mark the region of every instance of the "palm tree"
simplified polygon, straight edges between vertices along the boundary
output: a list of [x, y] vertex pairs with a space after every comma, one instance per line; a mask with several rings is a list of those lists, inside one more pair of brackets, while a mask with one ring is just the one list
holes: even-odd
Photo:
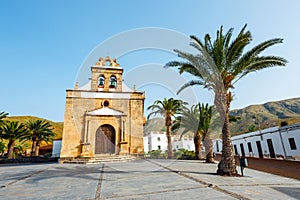
[[195, 151], [197, 159], [202, 159], [201, 150], [201, 146], [202, 140], [205, 146], [206, 152], [206, 162], [215, 162], [213, 161], [212, 150], [212, 142], [210, 138], [209, 129], [212, 117], [213, 112], [212, 111], [213, 106], [210, 106], [198, 103], [199, 104], [194, 105], [189, 109], [185, 107], [184, 108], [180, 113], [180, 117], [179, 115], [176, 120], [172, 127], [173, 131], [177, 130], [182, 129], [181, 137], [185, 134], [189, 132], [193, 132], [194, 133], [194, 137]]
[[171, 137], [171, 133], [172, 117], [173, 117], [180, 112], [181, 109], [183, 104], [186, 104], [180, 100], [175, 99], [171, 98], [168, 99], [164, 98], [163, 101], [157, 100], [151, 105], [146, 109], [148, 110], [152, 110], [152, 112], [148, 115], [148, 119], [153, 115], [159, 114], [165, 117], [165, 122], [167, 139], [168, 143], [168, 157], [169, 159], [173, 158], [172, 150]]
[[205, 147], [206, 155], [206, 162], [209, 163], [214, 163], [213, 152], [213, 148], [212, 150], [213, 145], [210, 132], [209, 131], [213, 114], [213, 110], [214, 106], [210, 106], [207, 104], [199, 104], [199, 126], [202, 127], [201, 130], [203, 139], [203, 143]]
[[17, 122], [19, 121], [15, 121], [9, 122], [9, 121], [5, 123], [2, 128], [1, 138], [8, 140], [8, 144], [7, 149], [8, 149], [7, 158], [9, 159], [13, 158], [13, 152], [16, 141], [23, 137], [23, 136], [27, 134], [27, 131], [24, 124]]
[[8, 116], [8, 113], [2, 112], [0, 112], [0, 127], [4, 122], [4, 120], [2, 120]]
[[260, 55], [264, 50], [276, 44], [282, 43], [283, 39], [277, 38], [268, 40], [261, 43], [244, 53], [245, 48], [249, 45], [252, 39], [250, 31], [246, 31], [246, 24], [238, 34], [236, 38], [232, 39], [233, 28], [229, 29], [226, 34], [223, 34], [223, 27], [221, 26], [217, 33], [215, 40], [213, 42], [210, 35], [206, 34], [203, 42], [195, 36], [190, 36], [192, 40], [191, 45], [200, 53], [196, 55], [177, 50], [173, 50], [186, 61], [173, 61], [166, 64], [166, 66], [173, 67], [178, 67], [180, 73], [186, 72], [194, 75], [197, 79], [184, 84], [178, 92], [190, 86], [199, 85], [214, 91], [215, 96], [214, 103], [219, 114], [222, 120], [221, 124], [222, 128], [222, 141], [223, 145], [221, 161], [219, 163], [217, 173], [221, 175], [235, 175], [237, 173], [232, 146], [229, 123], [229, 117], [230, 105], [233, 99], [231, 91], [234, 89], [234, 84], [242, 78], [250, 73], [270, 67], [279, 66], [285, 66], [287, 62], [283, 57]]
[[193, 139], [195, 147], [195, 151], [196, 157], [199, 161], [200, 160], [202, 159], [201, 146], [202, 148], [201, 135], [201, 128], [199, 125], [199, 110], [197, 105], [193, 105], [190, 109], [184, 106], [180, 113], [180, 116], [177, 116], [171, 128], [173, 132], [177, 131], [182, 130], [181, 134], [181, 138], [182, 138], [184, 134], [191, 132], [194, 134]]
[[47, 121], [43, 120], [29, 120], [26, 124], [27, 129], [29, 130], [29, 134], [22, 138], [24, 140], [30, 140], [32, 141], [31, 156], [38, 156], [39, 154], [39, 148], [42, 141], [48, 142], [52, 142], [55, 135], [55, 134], [53, 131], [52, 125]]

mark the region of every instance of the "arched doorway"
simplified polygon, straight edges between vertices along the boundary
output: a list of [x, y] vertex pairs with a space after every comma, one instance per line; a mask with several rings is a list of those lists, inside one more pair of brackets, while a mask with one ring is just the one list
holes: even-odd
[[95, 154], [114, 154], [115, 152], [115, 129], [110, 125], [106, 124], [99, 127], [96, 132], [95, 143]]

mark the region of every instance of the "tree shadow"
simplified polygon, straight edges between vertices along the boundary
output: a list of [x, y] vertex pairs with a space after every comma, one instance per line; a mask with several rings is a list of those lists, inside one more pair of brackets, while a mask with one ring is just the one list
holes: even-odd
[[300, 190], [298, 186], [298, 188], [296, 187], [271, 187], [271, 188], [287, 195], [293, 198], [298, 199], [300, 196]]

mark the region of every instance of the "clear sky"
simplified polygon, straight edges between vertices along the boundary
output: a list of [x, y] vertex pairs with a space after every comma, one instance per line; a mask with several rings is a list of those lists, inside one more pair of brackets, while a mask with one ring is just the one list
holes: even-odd
[[[245, 107], [249, 105], [295, 97], [300, 97], [300, 82], [299, 78], [300, 70], [300, 28], [299, 24], [300, 16], [300, 0], [263, 0], [241, 1], [237, 0], [217, 1], [186, 0], [178, 1], [174, 0], [130, 1], [105, 0], [83, 1], [68, 0], [37, 1], [8, 1], [2, 0], [0, 4], [0, 85], [1, 89], [0, 104], [0, 112], [4, 111], [12, 115], [30, 115], [42, 117], [55, 121], [63, 121], [65, 101], [65, 90], [74, 87], [79, 69], [93, 49], [107, 39], [122, 32], [142, 28], [153, 27], [170, 29], [186, 35], [196, 35], [202, 39], [207, 32], [214, 36], [217, 29], [223, 24], [225, 30], [231, 27], [235, 28], [236, 34], [246, 22], [253, 36], [252, 46], [267, 39], [279, 37], [284, 39], [284, 43], [270, 48], [266, 53], [285, 57], [289, 62], [285, 68], [273, 68], [252, 74], [242, 80], [236, 85], [232, 109]], [[150, 63], [157, 63], [162, 65], [171, 60], [177, 59], [175, 54], [150, 50], [145, 50], [141, 52], [132, 52], [118, 59], [126, 74], [137, 67], [146, 66]], [[153, 100], [174, 95], [166, 86], [161, 86], [154, 81], [152, 85], [148, 83], [140, 86], [139, 89], [146, 91], [146, 106], [153, 102]], [[198, 94], [198, 100], [207, 101], [206, 93], [201, 93], [200, 87], [194, 90]], [[131, 40], [120, 42], [120, 47]], [[106, 54], [110, 54], [109, 48]], [[103, 57], [107, 55], [98, 55]]]

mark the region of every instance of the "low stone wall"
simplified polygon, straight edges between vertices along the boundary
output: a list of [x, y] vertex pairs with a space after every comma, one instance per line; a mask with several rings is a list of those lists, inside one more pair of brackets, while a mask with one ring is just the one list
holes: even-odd
[[25, 157], [23, 158], [10, 159], [4, 158], [0, 158], [0, 164], [17, 163], [35, 163], [52, 162], [58, 162], [58, 159], [60, 158], [53, 158], [49, 157], [51, 158], [45, 157]]
[[[249, 168], [270, 173], [282, 176], [298, 179], [300, 180], [300, 161], [287, 160], [283, 160], [268, 158], [247, 157], [248, 167]], [[220, 161], [221, 155], [222, 154], [216, 154], [215, 160]], [[240, 162], [238, 156], [235, 156], [236, 163], [239, 167]], [[248, 172], [244, 171], [245, 175]]]

